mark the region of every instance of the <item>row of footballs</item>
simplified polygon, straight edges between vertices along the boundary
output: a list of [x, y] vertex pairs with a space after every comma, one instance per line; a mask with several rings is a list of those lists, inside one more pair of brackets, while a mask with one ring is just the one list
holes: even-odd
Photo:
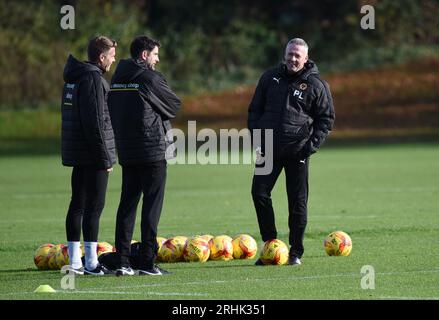
[[[158, 251], [157, 261], [170, 263], [183, 261], [194, 262], [205, 262], [208, 260], [220, 260], [225, 261], [233, 259], [251, 259], [255, 257], [257, 252], [257, 244], [254, 238], [245, 234], [241, 234], [232, 239], [232, 238], [226, 235], [215, 236], [209, 235], [195, 236], [190, 238], [183, 236], [177, 236], [169, 238], [157, 237]], [[43, 270], [56, 270], [69, 263], [68, 246], [60, 243], [56, 245], [48, 243], [42, 245], [36, 249], [34, 256], [34, 262], [38, 269]], [[97, 255], [99, 256], [104, 253], [109, 252], [115, 252], [115, 248], [109, 242], [98, 242], [97, 247]], [[131, 244], [138, 243], [134, 239]], [[81, 246], [82, 254], [84, 253]]]
[[[257, 252], [257, 244], [254, 238], [246, 234], [241, 234], [232, 239], [232, 238], [226, 235], [215, 236], [209, 235], [195, 236], [190, 238], [183, 236], [172, 237], [168, 239], [161, 237], [157, 237], [158, 251], [157, 261], [161, 262], [166, 262], [170, 263], [183, 261], [194, 262], [205, 262], [209, 260], [225, 261], [233, 259], [251, 259], [255, 257]], [[62, 244], [55, 245], [51, 244], [44, 244], [37, 249], [34, 256], [35, 265], [41, 270], [45, 270], [49, 269], [56, 270], [69, 263], [69, 259], [67, 246]], [[265, 242], [260, 255], [260, 259], [264, 264], [279, 265], [285, 264], [288, 260], [288, 256], [289, 250], [285, 243], [278, 239], [273, 239]], [[347, 256], [351, 253], [352, 247], [352, 242], [350, 236], [346, 233], [342, 231], [336, 231], [329, 234], [324, 240], [324, 248], [326, 253], [331, 256]], [[107, 252], [114, 252], [115, 248], [107, 242], [99, 242], [97, 246], [97, 252], [98, 256]], [[132, 240], [132, 244], [138, 242]]]

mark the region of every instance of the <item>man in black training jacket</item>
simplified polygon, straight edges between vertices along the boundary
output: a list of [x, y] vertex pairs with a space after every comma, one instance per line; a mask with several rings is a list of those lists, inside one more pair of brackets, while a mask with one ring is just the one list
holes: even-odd
[[[116, 160], [114, 137], [107, 104], [109, 85], [103, 77], [103, 73], [108, 72], [115, 59], [115, 49], [117, 45], [115, 41], [103, 36], [99, 36], [91, 40], [88, 45], [88, 61], [84, 62], [79, 61], [70, 54], [64, 69], [64, 78], [65, 82], [62, 99], [62, 165], [73, 167], [71, 179], [72, 194], [66, 220], [66, 229], [70, 264], [69, 272], [77, 274], [103, 275], [105, 270], [99, 265], [96, 252], [98, 236], [100, 216], [104, 208], [108, 177]], [[81, 250], [80, 245], [81, 227], [83, 232], [85, 255], [85, 267], [81, 260]]]
[[143, 191], [143, 200], [141, 222], [141, 242], [139, 250], [141, 259], [137, 268], [140, 275], [161, 275], [168, 272], [155, 265], [158, 248], [156, 238], [158, 225], [163, 203], [166, 177], [167, 163], [166, 159], [167, 151], [171, 149], [172, 139], [168, 139], [167, 133], [171, 128], [170, 120], [176, 116], [181, 104], [180, 100], [171, 90], [162, 74], [154, 70], [159, 58], [159, 42], [142, 35], [134, 39], [130, 47], [131, 59], [121, 60], [118, 65], [112, 80], [109, 98], [109, 107], [115, 135], [119, 161], [122, 168], [122, 191], [117, 216], [115, 238], [117, 266], [116, 275], [133, 275], [134, 272], [130, 265], [130, 247], [135, 223], [137, 206]]
[[[284, 62], [277, 67], [268, 70], [261, 76], [248, 110], [248, 126], [249, 130], [260, 129], [273, 129], [273, 169], [269, 175], [253, 175], [252, 194], [253, 200], [257, 215], [261, 235], [263, 241], [277, 238], [274, 213], [271, 197], [271, 192], [281, 171], [285, 169], [289, 214], [288, 224], [290, 229], [289, 242], [291, 246], [288, 261], [290, 265], [299, 265], [304, 251], [303, 242], [307, 219], [308, 183], [309, 157], [318, 150], [332, 129], [335, 116], [331, 94], [327, 83], [320, 78], [316, 64], [308, 59], [308, 46], [305, 41], [297, 37], [289, 41], [285, 49]], [[266, 156], [263, 142], [261, 154]], [[263, 265], [259, 258], [255, 265]], [[270, 142], [265, 140], [265, 145]]]

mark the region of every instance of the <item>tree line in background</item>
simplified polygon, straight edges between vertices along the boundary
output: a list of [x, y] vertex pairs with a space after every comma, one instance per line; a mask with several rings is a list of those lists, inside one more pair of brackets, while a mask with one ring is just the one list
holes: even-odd
[[[192, 94], [207, 90], [221, 90], [239, 84], [255, 84], [262, 70], [281, 61], [285, 43], [292, 37], [302, 37], [310, 44], [310, 55], [324, 73], [346, 71], [362, 68], [371, 68], [384, 63], [398, 63], [414, 57], [438, 54], [439, 32], [439, 2], [434, 0], [369, 0], [297, 0], [293, 1], [231, 0], [214, 1], [200, 0], [182, 1], [168, 0], [135, 0], [131, 1], [103, 0], [74, 1], [42, 0], [12, 1], [0, 0], [0, 98], [0, 109], [21, 108], [35, 108], [39, 106], [58, 105], [63, 81], [62, 74], [65, 61], [70, 52], [80, 59], [86, 60], [86, 46], [89, 39], [98, 34], [110, 36], [118, 41], [117, 59], [129, 57], [129, 44], [135, 35], [146, 34], [160, 41], [162, 45], [158, 70], [166, 75], [172, 87], [181, 93]], [[375, 7], [375, 30], [363, 30], [360, 26], [361, 14], [360, 9], [365, 3]], [[61, 7], [68, 4], [75, 8], [75, 30], [64, 30], [60, 28]]]

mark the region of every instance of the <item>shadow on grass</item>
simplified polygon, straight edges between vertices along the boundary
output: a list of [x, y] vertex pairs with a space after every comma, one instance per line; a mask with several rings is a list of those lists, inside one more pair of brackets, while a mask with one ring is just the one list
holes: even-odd
[[422, 144], [434, 146], [436, 145], [439, 146], [439, 134], [430, 134], [426, 135], [412, 135], [390, 136], [378, 136], [356, 137], [329, 137], [322, 147], [325, 148], [335, 148], [370, 147], [380, 147], [378, 146], [386, 147], [394, 145], [409, 145]]
[[[288, 267], [293, 268], [295, 267], [287, 264], [283, 265], [255, 265], [256, 259], [253, 260], [248, 260], [251, 261], [247, 264], [236, 264], [232, 263], [227, 265], [223, 265], [207, 263], [203, 263], [201, 264], [196, 262], [192, 263], [188, 263], [184, 262], [180, 266], [184, 265], [184, 267], [178, 270], [196, 269], [199, 270], [200, 268], [205, 269], [210, 269], [210, 268], [214, 269], [233, 268], [233, 269], [238, 268], [254, 268], [261, 269], [265, 267]], [[162, 266], [166, 269], [166, 267], [170, 266], [171, 265], [177, 267], [179, 267], [178, 263], [167, 263], [165, 268], [165, 263], [160, 263], [160, 266]]]
[[35, 138], [37, 139], [28, 138], [14, 139], [2, 138], [0, 141], [0, 157], [11, 156], [17, 156], [24, 155], [22, 156], [37, 155], [53, 155], [61, 153], [61, 143], [59, 138]]
[[[409, 135], [405, 136], [391, 136], [385, 137], [381, 136], [359, 137], [330, 137], [325, 143], [323, 148], [331, 148], [374, 147], [381, 146], [385, 147], [393, 145], [418, 144], [422, 144], [434, 146], [439, 146], [439, 134], [433, 134], [429, 135], [419, 135], [413, 136]], [[59, 138], [34, 138], [6, 139], [2, 138], [0, 141], [0, 157], [14, 156], [51, 155], [57, 155], [61, 156], [61, 142]], [[204, 141], [198, 141], [197, 148], [205, 143]]]
[[30, 279], [33, 280], [46, 280], [55, 279], [59, 278], [63, 276], [59, 270], [41, 270], [30, 268], [25, 269], [10, 269], [0, 270], [1, 282], [20, 281], [25, 281]]
[[0, 270], [0, 274], [3, 273], [7, 273], [24, 272], [40, 272], [43, 270], [40, 270], [32, 268], [27, 268], [25, 269], [10, 269]]

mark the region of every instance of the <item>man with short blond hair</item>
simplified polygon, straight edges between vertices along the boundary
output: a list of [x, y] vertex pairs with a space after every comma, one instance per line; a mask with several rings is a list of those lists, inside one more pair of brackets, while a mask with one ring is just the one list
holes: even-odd
[[[112, 64], [115, 60], [117, 42], [105, 36], [99, 36], [90, 40], [87, 50], [88, 54], [88, 61], [82, 62], [69, 55], [64, 70], [64, 87], [62, 99], [62, 165], [73, 167], [71, 178], [72, 195], [66, 219], [66, 229], [70, 262], [69, 272], [77, 274], [104, 275], [104, 270], [98, 263], [96, 250], [98, 237], [100, 215], [104, 207], [109, 174], [113, 169], [113, 165], [116, 161], [114, 137], [107, 104], [109, 85], [103, 77], [104, 73], [109, 71]], [[81, 250], [80, 246], [81, 228], [83, 233], [85, 256], [85, 267], [81, 260]]]

